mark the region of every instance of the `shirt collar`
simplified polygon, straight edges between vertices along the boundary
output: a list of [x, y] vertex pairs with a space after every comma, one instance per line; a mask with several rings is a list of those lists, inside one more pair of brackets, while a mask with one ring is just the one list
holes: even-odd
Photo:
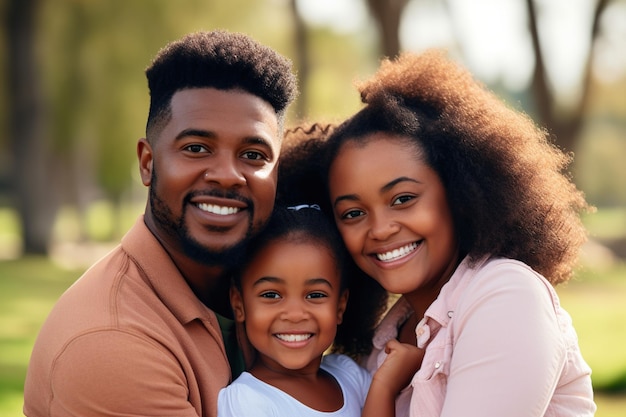
[[475, 270], [487, 261], [487, 257], [475, 262], [470, 261], [466, 256], [456, 269], [447, 283], [443, 285], [438, 296], [435, 300], [427, 309], [423, 318], [418, 324], [416, 328], [416, 334], [419, 347], [424, 347], [430, 338], [442, 327], [447, 327], [454, 315], [459, 299], [470, 282]]
[[167, 252], [156, 238], [145, 225], [143, 216], [140, 216], [136, 223], [123, 238], [121, 242], [122, 248], [143, 272], [142, 277], [167, 307], [183, 325], [196, 319], [207, 320], [217, 327], [218, 323], [214, 313], [197, 298]]

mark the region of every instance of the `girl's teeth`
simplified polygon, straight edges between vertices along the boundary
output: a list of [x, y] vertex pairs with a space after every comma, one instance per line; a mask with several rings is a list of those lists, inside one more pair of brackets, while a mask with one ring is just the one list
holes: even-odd
[[229, 215], [237, 213], [240, 209], [235, 207], [230, 207], [220, 206], [212, 204], [201, 203], [197, 206], [202, 210], [211, 213], [221, 215]]
[[282, 340], [288, 342], [298, 342], [307, 340], [312, 336], [309, 334], [278, 334], [275, 336]]
[[400, 248], [384, 253], [376, 254], [376, 258], [381, 261], [386, 262], [392, 261], [403, 257], [414, 251], [418, 246], [415, 242]]

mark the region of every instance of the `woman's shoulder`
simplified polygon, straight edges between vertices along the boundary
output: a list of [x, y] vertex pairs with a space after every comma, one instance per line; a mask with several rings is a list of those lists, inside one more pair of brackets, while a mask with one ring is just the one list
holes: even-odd
[[487, 298], [506, 297], [508, 293], [512, 298], [517, 300], [542, 298], [548, 300], [556, 308], [559, 304], [558, 297], [552, 285], [548, 280], [525, 263], [514, 259], [504, 258], [490, 258], [468, 268], [466, 277], [469, 281], [459, 301], [463, 304], [462, 300], [468, 302], [479, 300], [483, 301]]
[[483, 280], [487, 281], [493, 279], [501, 281], [509, 280], [514, 281], [519, 279], [534, 283], [533, 285], [539, 285], [539, 287], [546, 287], [553, 288], [552, 284], [542, 275], [527, 264], [519, 260], [507, 258], [491, 258], [482, 264], [476, 271], [476, 276], [478, 280]]

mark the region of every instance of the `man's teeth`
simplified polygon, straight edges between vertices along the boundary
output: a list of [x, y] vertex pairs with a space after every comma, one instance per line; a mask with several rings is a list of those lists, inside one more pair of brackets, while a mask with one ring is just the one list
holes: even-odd
[[276, 334], [276, 337], [286, 342], [299, 342], [307, 340], [313, 336], [310, 334]]
[[229, 215], [237, 213], [240, 209], [236, 207], [229, 207], [216, 205], [212, 204], [201, 203], [197, 206], [202, 210], [211, 213], [221, 215]]
[[398, 249], [384, 253], [376, 254], [376, 258], [381, 261], [386, 262], [392, 261], [403, 257], [414, 251], [418, 245], [418, 244], [414, 242]]

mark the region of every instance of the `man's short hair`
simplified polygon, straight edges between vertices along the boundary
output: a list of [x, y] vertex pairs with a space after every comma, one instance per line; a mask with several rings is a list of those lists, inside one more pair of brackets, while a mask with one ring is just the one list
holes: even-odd
[[271, 105], [276, 113], [280, 124], [283, 124], [286, 109], [297, 95], [297, 82], [292, 70], [291, 61], [279, 54], [274, 50], [257, 42], [244, 34], [218, 30], [218, 31], [190, 33], [181, 39], [169, 44], [160, 50], [146, 71], [150, 93], [150, 107], [146, 130], [149, 141], [153, 129], [166, 123], [171, 115], [171, 98], [178, 91], [190, 88], [214, 88], [222, 90], [239, 89], [260, 97]]

